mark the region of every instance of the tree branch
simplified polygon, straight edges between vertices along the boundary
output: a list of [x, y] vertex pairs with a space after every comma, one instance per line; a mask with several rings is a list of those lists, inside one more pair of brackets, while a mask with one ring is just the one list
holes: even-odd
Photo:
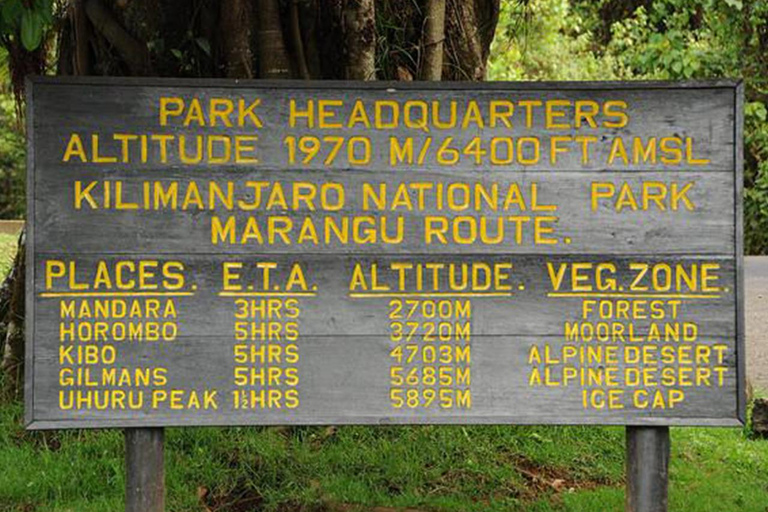
[[85, 11], [93, 26], [105, 37], [108, 42], [114, 46], [128, 67], [132, 75], [139, 76], [152, 74], [152, 69], [149, 58], [149, 54], [146, 47], [125, 30], [100, 0], [84, 0]]

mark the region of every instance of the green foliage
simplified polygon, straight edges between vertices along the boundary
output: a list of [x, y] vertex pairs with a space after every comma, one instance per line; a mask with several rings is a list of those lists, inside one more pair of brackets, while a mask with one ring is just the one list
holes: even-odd
[[15, 111], [15, 102], [11, 94], [0, 94], [0, 219], [19, 219], [24, 217], [25, 205], [25, 139], [16, 120]]
[[[696, 14], [696, 9], [692, 5], [673, 7], [669, 3], [681, 3], [661, 1], [653, 4], [649, 12], [643, 7], [638, 8], [633, 17], [614, 25], [612, 39], [607, 51], [616, 55], [626, 73], [645, 78], [670, 80], [691, 79], [702, 69], [704, 63], [712, 60], [711, 48], [707, 43], [714, 37], [709, 30], [690, 30], [692, 19]], [[690, 5], [696, 2], [682, 2]]]
[[612, 57], [598, 54], [592, 51], [593, 36], [580, 14], [572, 9], [570, 0], [531, 0], [530, 2], [514, 1], [502, 2], [500, 16], [488, 66], [489, 80], [581, 80], [598, 79], [607, 80], [617, 78], [612, 72], [614, 67]]
[[[180, 48], [170, 48], [170, 54], [176, 62], [179, 76], [200, 76], [203, 74], [202, 69], [206, 61], [211, 59], [212, 53], [210, 43], [205, 37], [196, 37], [190, 30], [181, 42]], [[165, 42], [161, 39], [154, 41], [150, 48], [155, 51], [161, 52]]]
[[[489, 78], [496, 80], [556, 80], [657, 79], [670, 80], [703, 79], [723, 77], [744, 79], [746, 90], [745, 127], [745, 249], [748, 254], [768, 254], [768, 122], [766, 118], [768, 91], [768, 2], [735, 0], [656, 0], [638, 3], [639, 7], [622, 19], [606, 19], [621, 11], [617, 0], [531, 0], [503, 2], [500, 20], [489, 66]], [[608, 41], [598, 36], [598, 29], [607, 25]]]
[[0, 0], [0, 219], [14, 219], [23, 218], [25, 209], [25, 142], [16, 102], [22, 98], [24, 75], [28, 73], [39, 73], [46, 55], [44, 41], [53, 23], [53, 0]]
[[744, 209], [746, 240], [747, 250], [753, 253], [766, 254], [768, 250], [768, 111], [765, 102], [756, 101], [747, 103], [745, 107], [745, 144], [747, 151], [745, 173], [745, 196]]
[[26, 51], [36, 50], [42, 43], [46, 29], [53, 23], [53, 0], [35, 0], [31, 1], [13, 0], [3, 0], [3, 4], [0, 10], [0, 36], [14, 38], [18, 37]]

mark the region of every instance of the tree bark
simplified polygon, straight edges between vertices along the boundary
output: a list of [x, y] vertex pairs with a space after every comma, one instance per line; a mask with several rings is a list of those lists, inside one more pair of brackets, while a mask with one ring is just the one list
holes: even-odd
[[259, 60], [260, 77], [270, 79], [289, 78], [291, 73], [290, 61], [284, 42], [278, 0], [259, 0], [258, 54]]
[[252, 3], [248, 0], [222, 0], [220, 6], [220, 24], [221, 44], [224, 62], [224, 75], [230, 78], [253, 78], [253, 57], [250, 44], [251, 38], [252, 14]]
[[373, 0], [344, 0], [342, 12], [342, 20], [345, 39], [345, 45], [347, 52], [347, 61], [345, 69], [345, 78], [351, 80], [376, 80], [375, 53], [376, 43], [375, 12]]
[[2, 359], [0, 367], [4, 375], [3, 384], [3, 397], [12, 400], [22, 399], [23, 395], [24, 341], [25, 296], [25, 234], [23, 230], [19, 238], [18, 249], [13, 266], [0, 291], [0, 307], [4, 309], [3, 320], [0, 330], [4, 335], [2, 341]]
[[310, 78], [322, 78], [323, 74], [323, 63], [330, 60], [325, 56], [321, 57], [320, 48], [320, 36], [318, 31], [321, 17], [318, 12], [318, 7], [313, 0], [298, 3], [300, 33], [304, 50], [306, 64]]
[[425, 16], [425, 27], [423, 41], [423, 54], [422, 67], [420, 76], [421, 80], [437, 81], [441, 80], [443, 65], [443, 47], [445, 36], [445, 0], [427, 0]]
[[76, 0], [72, 5], [72, 16], [75, 40], [74, 65], [74, 74], [79, 75], [89, 75], [91, 72], [89, 42], [89, 33], [88, 18], [86, 13], [84, 4], [85, 0]]
[[448, 0], [448, 12], [447, 16], [450, 29], [448, 33], [448, 45], [451, 53], [444, 63], [448, 68], [450, 79], [459, 80], [479, 81], [485, 79], [486, 63], [491, 42], [485, 24], [491, 22], [495, 28], [498, 17], [498, 2], [482, 2], [475, 0]]
[[306, 80], [311, 78], [307, 63], [302, 36], [300, 24], [299, 0], [291, 0], [290, 11], [290, 27], [291, 39], [297, 68], [299, 77]]

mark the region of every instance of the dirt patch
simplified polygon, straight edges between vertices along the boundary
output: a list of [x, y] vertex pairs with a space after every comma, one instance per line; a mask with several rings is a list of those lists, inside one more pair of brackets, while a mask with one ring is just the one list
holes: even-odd
[[34, 512], [38, 509], [36, 505], [28, 502], [20, 503], [10, 503], [0, 499], [0, 512]]
[[520, 499], [533, 501], [540, 498], [544, 495], [555, 493], [573, 492], [577, 490], [592, 489], [603, 486], [611, 485], [615, 483], [606, 479], [575, 478], [567, 469], [541, 465], [521, 455], [514, 457], [513, 464], [526, 481], [527, 485], [521, 492]]
[[213, 492], [204, 487], [198, 488], [198, 497], [206, 512], [255, 512], [262, 509], [263, 499], [256, 489], [239, 482], [235, 487], [224, 493]]
[[330, 512], [425, 512], [418, 509], [408, 508], [402, 509], [390, 507], [365, 507], [357, 505], [347, 504], [338, 504], [334, 505], [329, 505], [327, 509]]
[[[44, 450], [52, 452], [57, 452], [61, 447], [61, 437], [59, 432], [54, 430], [27, 431], [21, 428], [19, 428], [10, 433], [10, 437], [15, 445], [21, 447], [30, 445], [39, 450]], [[3, 508], [0, 508], [0, 512], [2, 512]]]
[[16, 235], [22, 228], [25, 222], [21, 220], [0, 220], [0, 234]]
[[[225, 493], [217, 494], [204, 487], [198, 488], [198, 496], [205, 512], [260, 512], [264, 507], [263, 499], [256, 490], [239, 483], [231, 490]], [[303, 504], [291, 501], [287, 501], [277, 506], [277, 512], [424, 512], [426, 511], [410, 508], [398, 508], [378, 506], [371, 507], [356, 504], [321, 502], [313, 504]]]

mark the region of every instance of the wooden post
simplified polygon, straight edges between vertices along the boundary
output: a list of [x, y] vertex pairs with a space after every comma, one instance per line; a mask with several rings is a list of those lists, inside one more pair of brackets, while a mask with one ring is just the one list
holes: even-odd
[[165, 487], [164, 482], [164, 428], [126, 428], [125, 433], [126, 494], [125, 507], [125, 512], [164, 512]]
[[668, 498], [668, 471], [670, 448], [669, 427], [634, 427], [628, 426], [626, 430], [626, 512], [667, 512]]

